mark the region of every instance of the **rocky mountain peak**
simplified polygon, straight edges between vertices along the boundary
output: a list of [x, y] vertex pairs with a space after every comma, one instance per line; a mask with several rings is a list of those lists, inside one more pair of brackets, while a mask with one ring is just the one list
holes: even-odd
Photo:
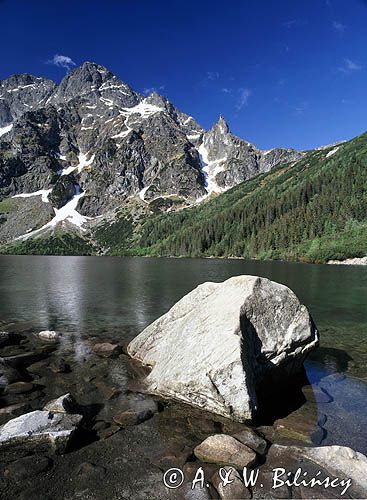
[[230, 130], [227, 122], [223, 116], [222, 114], [221, 114], [218, 121], [214, 126], [215, 127], [220, 131], [218, 132], [225, 134], [230, 133]]
[[[0, 242], [19, 236], [28, 238], [66, 222], [77, 230], [89, 224], [88, 217], [108, 217], [132, 197], [146, 210], [157, 205], [165, 210], [185, 207], [212, 194], [220, 193], [289, 158], [289, 151], [278, 150], [264, 154], [254, 146], [232, 134], [223, 115], [207, 133], [190, 115], [183, 113], [166, 98], [155, 92], [146, 97], [136, 92], [101, 65], [91, 62], [86, 62], [67, 74], [58, 87], [49, 80], [28, 75], [15, 75], [0, 83], [0, 199], [15, 196], [26, 210], [37, 205], [44, 220], [25, 220], [21, 229], [11, 216], [0, 226]], [[50, 205], [63, 212], [50, 220]], [[35, 231], [27, 232], [30, 227], [41, 227]]]
[[167, 111], [169, 112], [173, 109], [173, 105], [163, 96], [158, 93], [158, 92], [154, 91], [145, 98], [145, 102], [152, 105]]
[[114, 78], [114, 75], [105, 68], [97, 64], [89, 62], [85, 62], [80, 66], [74, 69], [63, 78], [51, 102], [57, 102], [68, 101], [75, 97], [84, 95], [97, 90], [101, 87], [103, 83]]

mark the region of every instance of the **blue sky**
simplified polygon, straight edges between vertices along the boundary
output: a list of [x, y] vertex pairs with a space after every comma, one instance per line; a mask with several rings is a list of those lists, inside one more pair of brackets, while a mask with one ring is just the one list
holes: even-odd
[[194, 116], [206, 129], [223, 113], [233, 132], [265, 149], [279, 145], [304, 149], [347, 139], [367, 130], [367, 1], [359, 0], [209, 0], [98, 0], [58, 1], [0, 0], [1, 31], [0, 58], [0, 80], [14, 73], [26, 72], [60, 81], [68, 69], [49, 63], [57, 55], [65, 56], [78, 65], [87, 59], [106, 66], [120, 78], [140, 92], [155, 88], [182, 110]]

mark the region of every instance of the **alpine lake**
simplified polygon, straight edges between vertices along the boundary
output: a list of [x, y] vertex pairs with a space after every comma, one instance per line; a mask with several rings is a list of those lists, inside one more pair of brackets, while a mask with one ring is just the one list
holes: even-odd
[[[179, 259], [175, 258], [0, 256], [0, 330], [19, 333], [22, 337], [20, 345], [3, 347], [0, 356], [6, 356], [29, 352], [42, 352], [41, 358], [30, 367], [32, 389], [25, 394], [14, 394], [9, 401], [0, 400], [0, 409], [6, 405], [26, 402], [30, 411], [63, 394], [72, 393], [78, 403], [88, 410], [85, 427], [79, 440], [68, 454], [55, 457], [52, 469], [43, 477], [22, 480], [10, 491], [13, 498], [39, 498], [39, 491], [43, 492], [42, 498], [98, 498], [98, 488], [103, 486], [112, 498], [125, 498], [137, 491], [142, 499], [161, 483], [162, 472], [170, 463], [169, 457], [182, 457], [205, 437], [216, 432], [229, 432], [241, 426], [187, 407], [176, 402], [154, 401], [156, 408], [150, 419], [136, 425], [118, 426], [114, 417], [121, 410], [152, 405], [151, 398], [134, 391], [135, 384], [144, 374], [141, 368], [124, 353], [112, 358], [97, 356], [93, 349], [93, 344], [106, 342], [117, 343], [123, 347], [149, 324], [167, 311], [176, 302], [199, 284], [208, 281], [220, 282], [236, 275], [247, 274], [265, 277], [290, 287], [310, 312], [320, 333], [320, 347], [308, 356], [305, 366], [308, 381], [301, 400], [289, 401], [288, 412], [280, 408], [277, 415], [258, 423], [258, 427], [269, 442], [345, 445], [367, 454], [367, 348], [367, 268], [362, 266], [313, 265], [275, 261], [249, 261], [237, 259]], [[62, 335], [56, 343], [42, 342], [35, 334], [42, 330], [54, 330]]]

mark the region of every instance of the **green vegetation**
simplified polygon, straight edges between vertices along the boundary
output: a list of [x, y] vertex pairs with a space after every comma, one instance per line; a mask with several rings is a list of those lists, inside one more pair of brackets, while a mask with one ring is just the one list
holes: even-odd
[[76, 235], [66, 234], [59, 234], [61, 235], [44, 237], [12, 243], [1, 248], [1, 254], [24, 255], [94, 255], [94, 249], [92, 245], [82, 238]]
[[122, 218], [111, 224], [106, 223], [99, 227], [94, 233], [94, 237], [98, 244], [102, 246], [109, 255], [121, 255], [126, 254], [132, 243], [133, 231], [133, 225], [131, 220], [128, 216], [127, 218]]
[[[329, 150], [311, 152], [294, 165], [282, 165], [239, 186], [198, 207], [176, 212], [148, 216], [136, 230], [132, 246], [125, 254], [159, 256], [238, 257], [264, 259], [279, 259], [324, 262], [330, 259], [341, 259], [367, 255], [367, 133], [343, 145], [333, 156], [325, 157]], [[116, 234], [116, 250], [118, 247], [118, 234]]]
[[[181, 256], [198, 257], [241, 257], [245, 258], [297, 260], [309, 262], [325, 262], [331, 259], [341, 260], [351, 257], [361, 257], [367, 254], [367, 134], [363, 134], [350, 142], [343, 144], [336, 153], [327, 157], [329, 150], [308, 152], [298, 163], [281, 165], [266, 174], [261, 175], [193, 208], [162, 213], [162, 210], [182, 200], [160, 198], [150, 204], [151, 213], [137, 211], [136, 206], [126, 205], [118, 220], [109, 225], [106, 221], [97, 228], [92, 236], [93, 243], [75, 235], [63, 234], [15, 243], [2, 249], [3, 253], [33, 254], [88, 255], [100, 252], [111, 255]], [[0, 205], [0, 213], [6, 213], [8, 200], [4, 200]]]
[[10, 212], [14, 207], [14, 203], [12, 199], [10, 198], [6, 198], [0, 201], [0, 214], [6, 214]]

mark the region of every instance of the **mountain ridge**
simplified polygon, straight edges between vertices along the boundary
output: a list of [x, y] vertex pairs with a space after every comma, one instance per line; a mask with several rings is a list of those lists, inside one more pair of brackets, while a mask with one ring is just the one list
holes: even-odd
[[[103, 66], [90, 62], [86, 62], [68, 73], [58, 85], [46, 78], [29, 75], [14, 75], [0, 82], [0, 200], [16, 200], [17, 208], [3, 215], [0, 230], [0, 244], [20, 239], [24, 240], [60, 228], [81, 234], [93, 227], [96, 218], [109, 218], [132, 196], [147, 205], [160, 199], [160, 210], [174, 210], [197, 204], [285, 161], [299, 159], [303, 153], [290, 149], [275, 148], [265, 152], [233, 134], [222, 116], [207, 132], [190, 116], [182, 112], [167, 99], [155, 92], [146, 97], [138, 93]], [[29, 216], [36, 211], [37, 217]]]
[[317, 262], [352, 257], [363, 257], [367, 251], [367, 223], [363, 209], [367, 191], [364, 167], [367, 163], [366, 133], [352, 140], [301, 152], [286, 148], [275, 148], [264, 151], [233, 134], [223, 115], [207, 131], [191, 116], [182, 112], [166, 98], [156, 92], [144, 97], [102, 66], [88, 62], [72, 71], [57, 85], [47, 79], [30, 75], [14, 75], [0, 83], [0, 253], [22, 253], [271, 258]]

